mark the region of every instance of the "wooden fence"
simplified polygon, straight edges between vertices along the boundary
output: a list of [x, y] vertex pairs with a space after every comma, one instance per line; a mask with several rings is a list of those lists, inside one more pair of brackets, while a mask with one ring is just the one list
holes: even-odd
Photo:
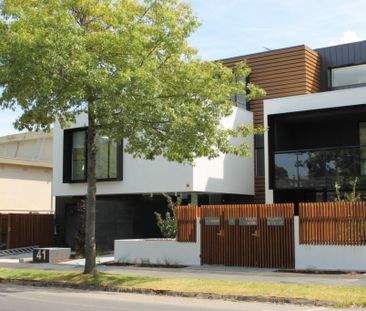
[[293, 222], [294, 208], [293, 204], [243, 204], [239, 205], [217, 205], [196, 207], [192, 206], [181, 206], [177, 208], [178, 236], [178, 242], [194, 242], [196, 235], [196, 218], [201, 217], [201, 258], [202, 264], [221, 264], [233, 266], [294, 268], [294, 235]]
[[6, 244], [6, 249], [38, 245], [42, 247], [53, 246], [54, 244], [54, 216], [47, 214], [0, 214], [0, 242]]
[[178, 206], [177, 209], [177, 241], [182, 242], [196, 242], [196, 219], [200, 217], [200, 208], [196, 206]]
[[274, 268], [294, 268], [294, 235], [293, 222], [294, 208], [293, 204], [243, 204], [241, 205], [205, 206], [201, 206], [201, 255], [203, 264], [221, 264], [231, 266], [259, 267]]
[[300, 244], [327, 245], [366, 245], [366, 202], [322, 202], [320, 203], [301, 203], [299, 211], [300, 240]]

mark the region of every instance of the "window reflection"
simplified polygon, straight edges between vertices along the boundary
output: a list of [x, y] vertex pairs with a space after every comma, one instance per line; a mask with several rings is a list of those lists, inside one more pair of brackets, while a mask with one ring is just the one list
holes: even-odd
[[86, 139], [85, 131], [77, 131], [73, 133], [72, 142], [72, 180], [78, 181], [79, 180], [84, 180], [86, 175], [86, 169], [85, 165], [86, 153], [85, 146], [86, 142], [85, 137]]
[[366, 63], [361, 65], [350, 66], [338, 68], [332, 68], [331, 71], [331, 79], [332, 87], [340, 87], [350, 85], [365, 84], [366, 82]]
[[277, 189], [302, 188], [321, 188], [334, 189], [335, 182], [339, 183], [343, 186], [347, 186], [357, 176], [361, 177], [360, 182], [362, 183], [366, 177], [362, 178], [363, 163], [362, 162], [362, 155], [366, 153], [365, 147], [352, 147], [346, 148], [311, 151], [297, 151], [286, 153], [278, 153], [274, 155], [275, 173], [275, 186]]
[[[107, 179], [113, 179], [117, 178], [117, 144], [105, 136], [97, 135], [96, 140], [97, 153], [96, 154], [96, 178], [100, 180]], [[72, 172], [71, 176], [73, 181], [86, 181], [86, 130], [77, 130], [72, 135]]]

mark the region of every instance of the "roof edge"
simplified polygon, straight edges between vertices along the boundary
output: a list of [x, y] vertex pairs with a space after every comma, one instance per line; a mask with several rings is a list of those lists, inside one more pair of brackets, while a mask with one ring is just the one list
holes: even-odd
[[19, 166], [37, 167], [42, 168], [53, 168], [52, 162], [43, 161], [27, 160], [23, 160], [10, 158], [0, 157], [0, 164], [5, 164]]
[[283, 51], [296, 48], [301, 48], [308, 49], [315, 52], [315, 50], [309, 47], [304, 44], [300, 45], [298, 45], [287, 47], [276, 49], [260, 52], [253, 53], [244, 55], [226, 58], [216, 60], [216, 62], [222, 62], [237, 61], [248, 57], [252, 57], [258, 55], [262, 55], [268, 53], [280, 51]]

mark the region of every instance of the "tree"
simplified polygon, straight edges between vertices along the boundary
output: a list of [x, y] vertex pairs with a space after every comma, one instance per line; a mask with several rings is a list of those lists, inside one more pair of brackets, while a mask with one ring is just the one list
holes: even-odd
[[162, 194], [165, 198], [167, 203], [168, 209], [165, 214], [165, 218], [162, 217], [160, 213], [155, 212], [156, 220], [157, 220], [157, 224], [162, 234], [165, 238], [176, 238], [177, 232], [177, 227], [176, 208], [181, 205], [182, 201], [182, 197], [181, 195], [177, 196], [175, 203], [172, 198], [168, 195], [166, 193], [162, 193]]
[[18, 105], [22, 110], [22, 114], [15, 122], [16, 129], [47, 130], [57, 120], [63, 128], [75, 121], [75, 117], [85, 112], [88, 116], [87, 149], [87, 164], [86, 260], [85, 273], [96, 273], [95, 255], [96, 173], [96, 131], [116, 141], [125, 141], [124, 150], [136, 157], [152, 159], [160, 155], [171, 161], [192, 163], [196, 157], [214, 158], [223, 152], [247, 157], [250, 150], [245, 140], [235, 146], [231, 142], [231, 138], [264, 132], [251, 126], [241, 126], [234, 130], [223, 129], [219, 121], [232, 112], [231, 96], [249, 91], [246, 98], [251, 99], [265, 93], [250, 83], [246, 84], [241, 78], [249, 75], [250, 69], [243, 62], [234, 69], [227, 68], [218, 62], [208, 62], [200, 60], [193, 49], [188, 46], [187, 38], [199, 25], [188, 4], [174, 0], [3, 0], [1, 4], [0, 36], [0, 87], [4, 88], [0, 100], [0, 107], [13, 109]]

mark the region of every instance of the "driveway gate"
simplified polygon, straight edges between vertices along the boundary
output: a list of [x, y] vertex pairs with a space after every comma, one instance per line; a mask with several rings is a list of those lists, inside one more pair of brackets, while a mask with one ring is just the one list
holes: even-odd
[[201, 206], [201, 264], [215, 264], [231, 266], [259, 267], [268, 268], [294, 268], [294, 230], [293, 226], [294, 208], [293, 204], [247, 204], [243, 205]]

